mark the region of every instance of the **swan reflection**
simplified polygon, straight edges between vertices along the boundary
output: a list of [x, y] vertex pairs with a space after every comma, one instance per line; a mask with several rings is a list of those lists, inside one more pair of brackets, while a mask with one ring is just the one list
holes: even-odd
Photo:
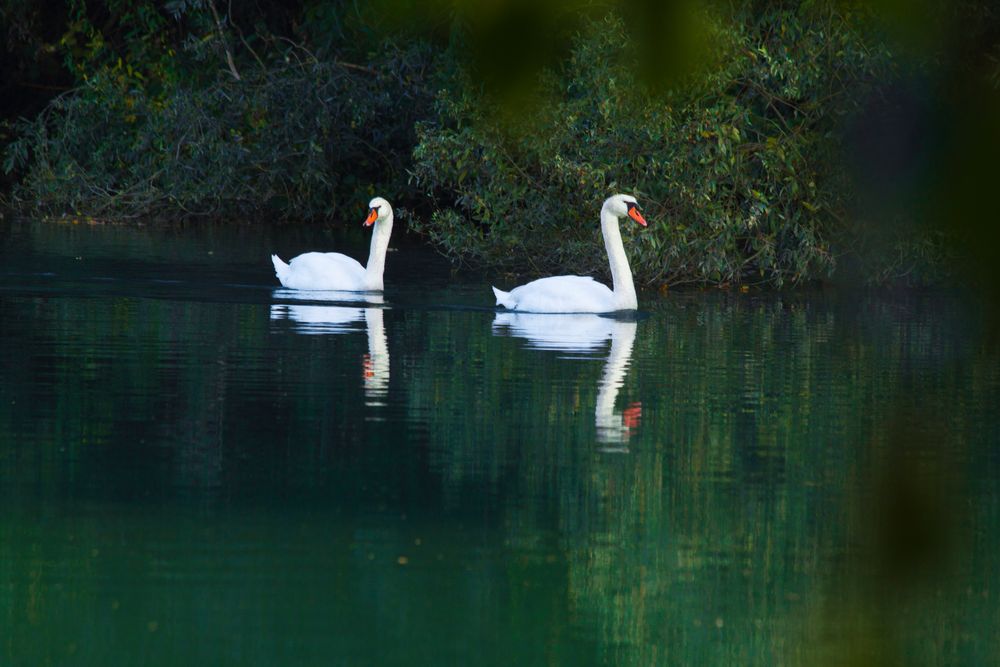
[[371, 307], [371, 304], [384, 304], [381, 294], [341, 292], [299, 292], [295, 290], [274, 290], [276, 298], [316, 301], [325, 300], [342, 302], [363, 301], [367, 307], [319, 304], [313, 303], [303, 304], [273, 303], [270, 310], [270, 320], [275, 321], [286, 320], [292, 322], [297, 333], [312, 335], [360, 332], [362, 321], [368, 338], [368, 351], [362, 358], [363, 387], [367, 406], [385, 405], [384, 400], [388, 393], [390, 366], [386, 331], [384, 325], [384, 307]]
[[373, 399], [383, 399], [387, 396], [390, 372], [389, 355], [387, 343], [387, 337], [383, 322], [383, 316], [384, 310], [380, 308], [365, 308], [365, 319], [368, 338], [368, 353], [364, 358], [364, 391], [369, 405], [384, 405], [383, 401]]
[[369, 305], [381, 305], [385, 304], [383, 293], [377, 292], [330, 290], [303, 290], [283, 288], [272, 289], [272, 297], [277, 301], [319, 302], [323, 305], [337, 303], [359, 303]]
[[596, 400], [595, 415], [595, 423], [598, 441], [604, 443], [627, 443], [639, 424], [641, 416], [641, 403], [635, 402], [621, 412], [614, 412], [615, 401], [626, 376], [636, 334], [637, 323], [616, 321], [612, 330], [610, 351], [605, 365]]
[[591, 314], [577, 314], [567, 315], [502, 312], [497, 314], [493, 324], [494, 335], [508, 335], [527, 339], [529, 349], [553, 350], [591, 355], [602, 348], [610, 338], [611, 344], [598, 388], [594, 416], [597, 440], [607, 446], [605, 451], [627, 451], [627, 443], [638, 427], [641, 416], [641, 403], [637, 402], [622, 411], [615, 411], [615, 403], [626, 376], [636, 335], [637, 323]]

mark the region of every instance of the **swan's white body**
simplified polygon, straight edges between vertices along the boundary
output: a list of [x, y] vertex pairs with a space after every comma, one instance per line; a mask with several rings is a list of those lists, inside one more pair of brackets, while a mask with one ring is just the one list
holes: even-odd
[[271, 256], [277, 278], [284, 287], [302, 290], [383, 291], [383, 275], [386, 255], [393, 223], [393, 211], [388, 202], [379, 197], [372, 200], [369, 205], [371, 213], [366, 224], [375, 224], [367, 265], [363, 266], [356, 260], [340, 253], [308, 252], [295, 257], [288, 264], [275, 255]]
[[497, 305], [516, 311], [539, 313], [603, 313], [637, 309], [637, 299], [629, 263], [623, 247], [619, 226], [619, 218], [629, 215], [645, 226], [645, 222], [635, 207], [635, 199], [626, 195], [615, 195], [605, 201], [601, 211], [601, 225], [612, 276], [613, 288], [609, 288], [589, 277], [571, 275], [542, 278], [505, 292], [493, 287]]
[[275, 255], [271, 256], [276, 275], [283, 286], [287, 288], [310, 290], [366, 291], [366, 269], [356, 260], [343, 254], [332, 252], [307, 252], [293, 258], [288, 264]]

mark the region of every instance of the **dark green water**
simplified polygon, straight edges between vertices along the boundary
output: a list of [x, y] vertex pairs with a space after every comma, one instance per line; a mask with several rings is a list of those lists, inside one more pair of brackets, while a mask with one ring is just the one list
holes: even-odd
[[[979, 337], [976, 311], [946, 295], [814, 292], [774, 295], [726, 293], [640, 294], [643, 316], [631, 323], [598, 318], [497, 318], [487, 281], [451, 273], [436, 257], [409, 247], [389, 255], [384, 304], [303, 301], [275, 288], [268, 256], [331, 246], [320, 232], [203, 228], [167, 230], [4, 222], [0, 228], [0, 665], [800, 665], [853, 664], [980, 665], [1000, 663], [1000, 365]], [[360, 235], [334, 245], [363, 258], [366, 238]]]

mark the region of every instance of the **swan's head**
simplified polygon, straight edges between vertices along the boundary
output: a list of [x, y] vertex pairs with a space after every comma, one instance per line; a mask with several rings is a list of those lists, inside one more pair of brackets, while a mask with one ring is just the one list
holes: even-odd
[[614, 215], [619, 218], [627, 216], [631, 218], [641, 225], [646, 227], [647, 223], [638, 208], [636, 199], [630, 195], [618, 194], [607, 199], [604, 204], [604, 208], [608, 210]]
[[384, 219], [390, 214], [392, 210], [387, 200], [381, 197], [374, 197], [369, 204], [369, 212], [364, 222], [364, 226], [370, 226], [376, 222]]

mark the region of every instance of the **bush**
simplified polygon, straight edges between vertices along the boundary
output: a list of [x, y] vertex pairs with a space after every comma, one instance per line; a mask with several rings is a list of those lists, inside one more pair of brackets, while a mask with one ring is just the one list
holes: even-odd
[[836, 162], [838, 123], [889, 66], [889, 54], [866, 43], [861, 30], [845, 15], [776, 9], [754, 18], [747, 14], [704, 13], [700, 18], [717, 60], [661, 95], [636, 80], [623, 21], [614, 16], [591, 24], [577, 36], [571, 58], [558, 71], [549, 71], [539, 85], [537, 123], [495, 112], [496, 104], [462, 74], [439, 94], [433, 119], [420, 125], [413, 180], [437, 202], [433, 217], [418, 226], [451, 256], [514, 271], [607, 272], [607, 265], [597, 219], [602, 199], [617, 191], [636, 195], [651, 225], [641, 233], [624, 224], [627, 249], [637, 281], [648, 284], [695, 282], [765, 282], [776, 285], [828, 275], [834, 269], [838, 222], [850, 189]]
[[[14, 185], [7, 201], [25, 213], [109, 218], [318, 219], [343, 206], [359, 207], [376, 191], [422, 217], [403, 217], [453, 258], [519, 273], [607, 273], [597, 218], [601, 201], [612, 192], [635, 193], [652, 224], [646, 231], [625, 224], [628, 251], [637, 280], [644, 284], [786, 282], [823, 278], [839, 267], [843, 275], [877, 281], [937, 279], [954, 251], [952, 207], [968, 209], [967, 237], [983, 234], [991, 160], [998, 65], [986, 3], [930, 3], [952, 21], [940, 33], [970, 39], [969, 55], [948, 60], [944, 45], [897, 59], [886, 47], [891, 22], [866, 4], [830, 0], [706, 3], [514, 3], [495, 8], [337, 2], [226, 6], [200, 0], [69, 0], [64, 18], [46, 12], [61, 38], [44, 49], [61, 54], [75, 87], [31, 120], [0, 124], [5, 169]], [[16, 13], [14, 25], [31, 32], [42, 15]], [[910, 81], [912, 101], [893, 102], [892, 89]], [[510, 53], [511, 42], [529, 37], [546, 43]], [[932, 103], [946, 86], [959, 91], [947, 106]], [[976, 73], [985, 65], [990, 87], [985, 98]], [[595, 15], [617, 5], [626, 17]]]
[[375, 191], [406, 197], [408, 160], [415, 140], [414, 122], [429, 112], [432, 94], [426, 74], [432, 53], [427, 47], [415, 42], [403, 50], [385, 45], [367, 66], [347, 66], [334, 60], [324, 62], [293, 50], [276, 65], [241, 66], [241, 80], [223, 73], [204, 83], [191, 76], [151, 85], [129, 65], [102, 66], [83, 86], [54, 101], [36, 120], [20, 122], [17, 140], [8, 148], [6, 168], [24, 171], [22, 180], [13, 192], [13, 202], [31, 213], [119, 218], [195, 217], [273, 219], [326, 217], [340, 203], [360, 208]]

